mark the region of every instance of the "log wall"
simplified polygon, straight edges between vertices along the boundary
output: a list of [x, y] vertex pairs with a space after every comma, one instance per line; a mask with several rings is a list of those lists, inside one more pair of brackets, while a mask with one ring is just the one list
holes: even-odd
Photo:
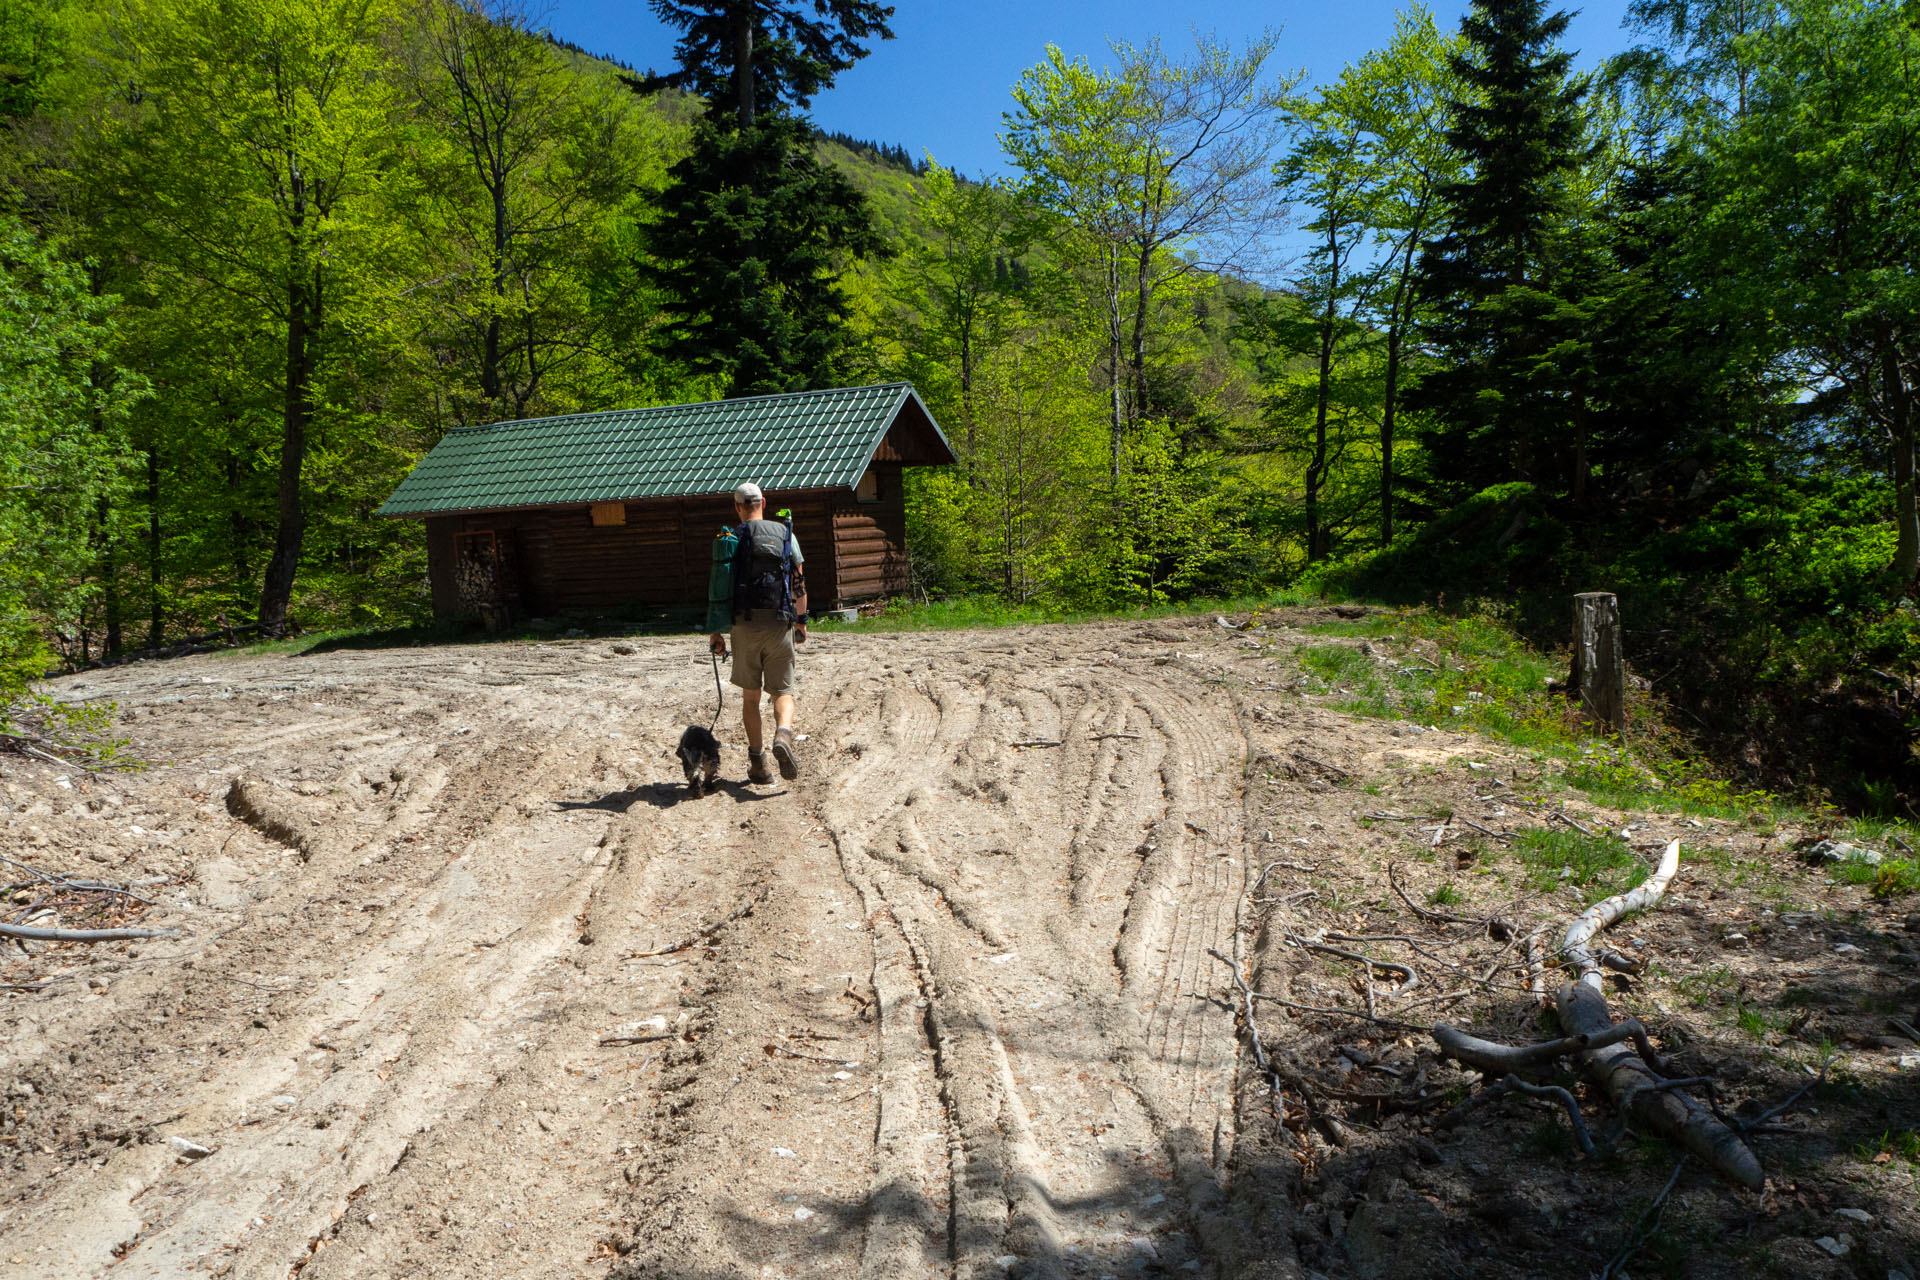
[[[530, 616], [651, 604], [695, 604], [705, 602], [713, 538], [735, 518], [727, 495], [627, 502], [624, 524], [595, 526], [587, 506], [437, 516], [426, 519], [430, 589], [436, 618], [459, 618], [462, 607], [453, 579], [454, 543], [460, 533], [489, 529], [512, 544], [520, 607]], [[791, 508], [806, 567], [811, 607], [818, 610], [904, 591], [907, 583], [901, 465], [876, 461], [878, 501], [860, 503], [850, 490], [767, 494], [769, 511]]]

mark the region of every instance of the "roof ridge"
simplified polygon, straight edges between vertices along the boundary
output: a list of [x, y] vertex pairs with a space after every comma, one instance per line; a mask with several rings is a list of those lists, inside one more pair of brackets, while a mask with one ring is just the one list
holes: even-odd
[[463, 424], [449, 428], [448, 433], [489, 431], [497, 428], [563, 421], [574, 422], [614, 416], [661, 412], [679, 409], [693, 409], [726, 404], [744, 404], [775, 399], [844, 394], [849, 392], [903, 387], [913, 391], [910, 381], [896, 381], [835, 388], [825, 388], [722, 399], [550, 415], [531, 419], [506, 420], [483, 424]]

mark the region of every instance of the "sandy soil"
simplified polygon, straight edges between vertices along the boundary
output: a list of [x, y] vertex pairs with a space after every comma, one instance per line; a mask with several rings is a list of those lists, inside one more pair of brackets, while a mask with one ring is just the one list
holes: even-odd
[[[681, 727], [712, 715], [712, 677], [699, 641], [602, 639], [179, 660], [102, 670], [59, 682], [62, 697], [113, 700], [145, 772], [85, 776], [6, 757], [0, 853], [33, 867], [128, 883], [152, 905], [109, 900], [114, 916], [180, 936], [126, 944], [10, 947], [0, 969], [0, 1261], [8, 1278], [102, 1276], [1040, 1277], [1589, 1274], [1626, 1243], [1673, 1160], [1657, 1143], [1594, 1162], [1553, 1148], [1547, 1113], [1499, 1103], [1457, 1128], [1433, 1124], [1469, 1083], [1415, 1030], [1273, 1003], [1255, 1014], [1273, 1072], [1256, 1068], [1230, 962], [1262, 992], [1307, 1008], [1363, 1009], [1361, 971], [1290, 943], [1314, 929], [1407, 939], [1367, 947], [1420, 968], [1428, 985], [1375, 1012], [1417, 1026], [1439, 1017], [1520, 1042], [1539, 1035], [1521, 954], [1471, 927], [1418, 919], [1386, 885], [1392, 861], [1414, 898], [1461, 879], [1470, 917], [1501, 914], [1524, 932], [1578, 909], [1492, 874], [1499, 848], [1453, 823], [1412, 821], [1443, 804], [1495, 831], [1549, 820], [1516, 758], [1475, 739], [1341, 716], [1294, 687], [1291, 616], [1248, 635], [1204, 621], [816, 639], [803, 653], [803, 776], [794, 785], [746, 786], [744, 751], [730, 744], [718, 793], [686, 800], [671, 751]], [[1677, 885], [1667, 909], [1632, 926], [1632, 949], [1663, 962], [1614, 998], [1737, 1102], [1784, 1101], [1815, 1035], [1847, 1046], [1851, 1085], [1761, 1149], [1776, 1182], [1758, 1201], [1690, 1172], [1667, 1203], [1660, 1230], [1685, 1223], [1677, 1274], [1739, 1274], [1762, 1260], [1802, 1275], [1915, 1272], [1914, 1163], [1854, 1149], [1871, 1134], [1920, 1125], [1920, 1058], [1877, 1035], [1890, 1011], [1920, 1017], [1909, 910], [1816, 882], [1780, 837], [1573, 806], [1575, 819], [1732, 849], [1836, 905], [1795, 924], [1727, 869]], [[1672, 993], [1724, 968], [1747, 999], [1807, 1010], [1800, 1025], [1755, 1042]], [[730, 689], [722, 738], [741, 742]]]

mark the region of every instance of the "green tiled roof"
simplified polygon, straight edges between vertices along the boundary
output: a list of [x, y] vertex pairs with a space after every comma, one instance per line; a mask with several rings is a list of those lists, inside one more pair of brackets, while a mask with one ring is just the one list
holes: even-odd
[[507, 422], [451, 429], [417, 465], [378, 512], [387, 516], [407, 516], [723, 493], [749, 478], [770, 492], [855, 486], [895, 419], [907, 416], [931, 429], [941, 461], [952, 461], [951, 449], [909, 383], [887, 384]]

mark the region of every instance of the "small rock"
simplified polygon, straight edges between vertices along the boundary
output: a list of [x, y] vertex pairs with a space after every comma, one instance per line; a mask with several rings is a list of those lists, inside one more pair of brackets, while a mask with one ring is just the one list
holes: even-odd
[[1900, 1070], [1920, 1070], [1920, 1053], [1901, 1054], [1896, 1067]]
[[1835, 1210], [1833, 1215], [1864, 1225], [1871, 1224], [1874, 1220], [1872, 1214], [1859, 1208], [1846, 1207]]
[[35, 1096], [36, 1092], [35, 1088], [31, 1083], [24, 1080], [15, 1080], [8, 1088], [8, 1097], [14, 1097], [29, 1098]]
[[1834, 950], [1836, 954], [1861, 954], [1863, 949], [1856, 945], [1849, 943], [1840, 943], [1835, 945]]
[[169, 1138], [169, 1145], [178, 1156], [190, 1160], [200, 1160], [214, 1153], [212, 1149], [175, 1134]]
[[1884, 856], [1875, 851], [1833, 840], [1822, 840], [1807, 849], [1802, 856], [1805, 861], [1818, 865], [1841, 863], [1858, 863], [1866, 865], [1879, 865]]
[[797, 1221], [805, 1221], [816, 1215], [814, 1211], [802, 1205], [793, 1209], [793, 1218]]
[[1791, 926], [1796, 926], [1813, 924], [1819, 919], [1815, 913], [1795, 912], [1787, 912], [1780, 915], [1781, 923]]
[[1722, 938], [1723, 945], [1731, 947], [1740, 947], [1746, 945], [1747, 939], [1745, 935], [1737, 933], [1729, 933]]
[[1836, 1258], [1844, 1256], [1848, 1250], [1850, 1239], [1843, 1234], [1839, 1239], [1830, 1236], [1818, 1238], [1814, 1242], [1816, 1247]]
[[776, 1146], [771, 1149], [774, 1156], [782, 1158], [797, 1158], [796, 1152], [788, 1148]]
[[623, 641], [614, 643], [611, 647], [611, 652], [620, 656], [632, 656], [636, 651], [635, 645]]
[[279, 1095], [270, 1099], [269, 1104], [277, 1110], [284, 1111], [289, 1110], [297, 1104], [297, 1098], [291, 1095]]

